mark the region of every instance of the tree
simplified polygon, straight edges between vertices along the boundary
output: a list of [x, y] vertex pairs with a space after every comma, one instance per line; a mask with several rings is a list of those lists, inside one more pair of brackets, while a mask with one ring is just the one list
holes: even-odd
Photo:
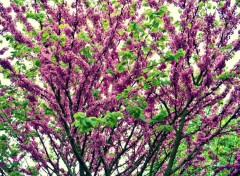
[[[1, 41], [7, 43], [1, 50], [0, 69], [2, 75], [11, 81], [11, 85], [5, 85], [1, 80], [0, 101], [0, 127], [1, 131], [0, 142], [0, 172], [4, 175], [66, 175], [75, 176], [106, 175], [139, 175], [159, 176], [182, 175], [238, 175], [240, 170], [239, 106], [240, 98], [240, 59], [234, 56], [240, 49], [240, 40], [229, 38], [238, 32], [240, 0], [194, 0], [190, 1], [182, 0], [88, 0], [70, 2], [62, 0], [36, 0], [32, 1], [14, 0], [9, 7], [0, 2], [0, 23]], [[180, 17], [172, 15], [172, 8]], [[9, 56], [3, 54], [9, 51]]]

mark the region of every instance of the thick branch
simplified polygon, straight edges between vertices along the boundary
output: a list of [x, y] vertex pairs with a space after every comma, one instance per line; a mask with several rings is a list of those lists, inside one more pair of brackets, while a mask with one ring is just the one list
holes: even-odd
[[185, 121], [186, 113], [187, 115], [187, 111], [186, 109], [183, 113], [183, 116], [182, 116], [180, 124], [179, 129], [176, 133], [177, 133], [176, 136], [176, 138], [174, 142], [174, 147], [171, 154], [169, 162], [167, 168], [166, 173], [165, 171], [164, 176], [170, 176], [172, 172], [172, 169], [176, 155], [182, 138], [182, 133]]

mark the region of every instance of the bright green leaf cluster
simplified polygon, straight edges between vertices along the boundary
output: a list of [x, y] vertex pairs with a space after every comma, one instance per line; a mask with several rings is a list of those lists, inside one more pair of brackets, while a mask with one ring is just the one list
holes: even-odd
[[105, 116], [102, 118], [92, 117], [88, 117], [87, 118], [86, 113], [80, 112], [76, 112], [78, 113], [74, 114], [74, 119], [75, 119], [74, 123], [73, 123], [75, 127], [77, 127], [79, 132], [88, 132], [100, 125], [103, 125], [109, 127], [113, 127], [117, 126], [117, 122], [118, 118], [124, 118], [121, 112], [111, 112], [107, 111]]
[[108, 69], [107, 68], [106, 73], [114, 75], [116, 73], [112, 71], [113, 70]]
[[167, 51], [166, 54], [166, 61], [170, 61], [175, 60], [178, 62], [178, 61], [180, 57], [184, 57], [185, 56], [185, 52], [182, 48], [180, 49], [174, 54], [171, 53], [171, 51]]
[[36, 53], [40, 53], [40, 46], [37, 46], [33, 48], [33, 52]]
[[25, 0], [14, 0], [14, 1], [18, 6], [22, 6], [23, 5]]
[[120, 62], [121, 63], [116, 64], [116, 70], [120, 73], [124, 72], [125, 70], [126, 72], [126, 69], [128, 62], [127, 60], [124, 60]]
[[150, 119], [150, 123], [153, 123], [162, 122], [168, 115], [167, 111], [165, 109], [161, 109], [158, 115], [153, 116], [151, 120]]
[[142, 33], [143, 35], [144, 30], [142, 26], [143, 25], [138, 24], [134, 22], [130, 22], [129, 26], [127, 30], [128, 32], [132, 32], [133, 33], [133, 37], [134, 39], [138, 39], [139, 38], [139, 34]]
[[78, 131], [81, 132], [88, 132], [90, 131], [98, 125], [100, 124], [100, 121], [95, 117], [88, 117], [87, 119], [86, 114], [87, 113], [77, 112], [78, 113], [74, 114], [75, 121], [74, 122], [75, 127], [78, 127]]
[[138, 119], [138, 118], [144, 121], [146, 121], [145, 117], [144, 116], [144, 112], [142, 108], [136, 105], [132, 105], [134, 106], [127, 106], [126, 109], [131, 116], [136, 119]]
[[41, 63], [38, 58], [34, 58], [33, 62], [35, 66], [40, 67], [41, 65]]
[[200, 121], [201, 116], [196, 116], [196, 118], [195, 119], [190, 122], [192, 123], [189, 123], [188, 127], [187, 125], [186, 133], [188, 134], [193, 132], [197, 129], [198, 129], [201, 124], [201, 119]]
[[12, 43], [11, 42], [12, 38], [13, 37], [9, 36], [7, 37], [12, 45], [12, 46], [14, 49], [11, 53], [13, 57], [17, 57], [23, 55], [23, 54], [31, 52], [32, 49], [27, 46], [24, 44], [16, 42]]
[[4, 35], [4, 38], [11, 43], [15, 42], [14, 41], [14, 37], [12, 35], [6, 34], [8, 35]]
[[28, 12], [26, 15], [27, 18], [30, 18], [40, 22], [43, 23], [45, 18], [45, 14], [43, 13], [38, 13]]
[[173, 128], [169, 125], [161, 125], [157, 127], [157, 129], [159, 132], [163, 131], [170, 132], [172, 129]]
[[135, 32], [139, 31], [143, 31], [143, 30], [142, 26], [139, 25], [134, 22], [130, 22], [128, 29], [128, 31], [135, 31]]
[[87, 42], [91, 41], [89, 37], [88, 38], [88, 34], [84, 32], [79, 32], [81, 33], [77, 34], [77, 36], [79, 39], [83, 39], [86, 43]]
[[223, 73], [219, 76], [219, 79], [226, 79], [234, 77], [234, 73], [225, 72]]
[[154, 69], [148, 74], [148, 78], [146, 79], [147, 83], [151, 83], [154, 86], [166, 85], [170, 85], [170, 81], [169, 80], [166, 76], [166, 75], [162, 73], [162, 71], [155, 69]]
[[135, 59], [138, 57], [136, 55], [131, 52], [133, 51], [127, 50], [125, 51], [120, 51], [119, 54], [122, 58], [127, 59]]
[[92, 90], [92, 94], [97, 100], [101, 99], [99, 97], [100, 90], [96, 89], [94, 89]]
[[105, 31], [107, 31], [109, 28], [109, 21], [106, 19], [102, 19], [102, 25]]
[[47, 106], [46, 104], [42, 103], [40, 106], [43, 108], [44, 112], [45, 115], [49, 116], [54, 114], [54, 111]]
[[156, 12], [151, 10], [150, 12], [150, 9], [147, 13], [147, 17], [148, 16], [150, 20], [153, 20], [160, 17], [163, 17], [166, 12], [167, 12], [167, 7], [166, 6], [162, 6], [158, 8], [160, 9]]
[[117, 126], [117, 122], [118, 118], [119, 118], [123, 119], [124, 117], [122, 113], [120, 112], [110, 112], [108, 110], [104, 118], [105, 120], [105, 126], [111, 127], [115, 127]]
[[148, 105], [148, 104], [144, 99], [142, 96], [134, 96], [132, 97], [130, 98], [132, 99], [124, 99], [123, 102], [126, 106], [126, 109], [129, 114], [134, 118], [136, 119], [140, 119], [146, 122], [146, 120], [144, 116], [144, 110]]
[[121, 98], [126, 99], [128, 96], [130, 92], [133, 88], [134, 87], [129, 86], [128, 87], [124, 89], [124, 91], [116, 96], [116, 100], [120, 100]]
[[81, 49], [80, 52], [80, 53], [86, 57], [87, 58], [88, 58], [90, 63], [93, 63], [94, 61], [94, 59], [91, 53], [91, 50], [89, 46], [86, 47]]

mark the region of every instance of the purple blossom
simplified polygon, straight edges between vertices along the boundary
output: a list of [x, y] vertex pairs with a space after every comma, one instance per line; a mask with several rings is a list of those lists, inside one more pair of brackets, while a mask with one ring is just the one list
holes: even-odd
[[0, 55], [3, 55], [8, 49], [9, 48], [5, 47], [4, 48], [0, 50]]
[[7, 70], [13, 71], [13, 69], [9, 61], [5, 59], [0, 59], [0, 65], [5, 69], [9, 69]]
[[34, 103], [37, 102], [37, 98], [35, 96], [28, 94], [26, 98], [30, 100], [30, 102]]

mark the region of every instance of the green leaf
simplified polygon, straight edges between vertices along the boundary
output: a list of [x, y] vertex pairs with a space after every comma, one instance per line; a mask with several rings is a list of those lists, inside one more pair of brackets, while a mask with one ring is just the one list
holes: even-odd
[[142, 26], [138, 25], [137, 26], [136, 24], [135, 29], [141, 31], [143, 30]]
[[78, 113], [75, 113], [73, 117], [78, 120], [82, 119], [86, 117], [86, 113], [80, 112], [76, 112]]
[[11, 71], [9, 70], [4, 70], [3, 73], [3, 77], [6, 79], [10, 78]]
[[144, 52], [149, 52], [150, 51], [150, 47], [148, 46], [144, 46], [143, 49]]
[[14, 149], [12, 150], [11, 151], [10, 156], [12, 157], [16, 155], [19, 151], [15, 149]]
[[[120, 51], [119, 55], [123, 58], [128, 59], [126, 58], [130, 59], [135, 58], [136, 60], [137, 56], [133, 54], [131, 50], [127, 50], [125, 51]], [[128, 39], [128, 41], [129, 41], [129, 40]]]
[[144, 82], [143, 86], [144, 90], [147, 90], [151, 87], [148, 83]]
[[208, 3], [207, 6], [208, 9], [211, 9], [212, 8], [212, 4], [210, 3]]
[[152, 24], [153, 23], [148, 22], [143, 24], [145, 25], [144, 26], [147, 28], [151, 28]]
[[160, 125], [162, 126], [158, 126], [157, 129], [159, 132], [163, 131], [170, 132], [172, 129], [173, 128], [169, 125]]
[[129, 87], [125, 88], [121, 95], [122, 95], [123, 98], [127, 98], [130, 91], [131, 91], [132, 87], [128, 86]]
[[176, 52], [175, 56], [178, 58], [182, 56], [183, 58], [185, 56], [185, 52], [182, 48], [180, 49]]
[[27, 78], [33, 78], [36, 74], [36, 72], [32, 71], [28, 71], [26, 74]]
[[167, 7], [165, 6], [161, 6], [158, 11], [159, 12], [155, 12], [152, 14], [159, 16], [159, 17], [163, 17], [165, 13], [166, 11], [167, 13]]
[[126, 67], [128, 62], [125, 60], [123, 60], [123, 61], [117, 64], [116, 66], [116, 70], [120, 73], [124, 72], [125, 70], [126, 72]]
[[136, 79], [137, 80], [140, 82], [143, 82], [145, 79], [146, 78], [142, 76]]
[[48, 116], [53, 114], [53, 110], [48, 108], [46, 108], [44, 112], [46, 116], [47, 115]]
[[226, 49], [232, 49], [232, 45], [230, 44], [229, 43], [226, 47]]
[[99, 125], [99, 121], [98, 118], [94, 117], [88, 117], [87, 120], [93, 127], [97, 127], [95, 126]]
[[120, 100], [122, 98], [122, 94], [118, 94], [116, 97], [116, 100]]
[[140, 119], [145, 122], [147, 122], [147, 121], [144, 116], [145, 115], [140, 115], [139, 119]]
[[122, 29], [121, 29], [118, 31], [119, 35], [123, 35], [124, 34], [124, 30]]
[[153, 123], [162, 122], [168, 115], [167, 111], [162, 109], [158, 115], [153, 116], [151, 120], [150, 119], [150, 123]]
[[131, 106], [127, 106], [126, 109], [130, 115], [134, 118], [139, 118], [143, 113], [143, 109], [137, 106], [138, 105], [135, 105]]
[[222, 73], [219, 77], [219, 79], [226, 79], [234, 77], [234, 73], [231, 73], [226, 72]]
[[41, 61], [40, 63], [39, 59], [35, 58], [33, 61], [35, 66], [40, 67], [41, 65]]
[[57, 41], [58, 37], [59, 36], [53, 35], [51, 35], [50, 39], [53, 41]]
[[0, 140], [3, 141], [8, 139], [6, 135], [4, 134], [0, 136]]
[[79, 127], [80, 125], [80, 121], [76, 120], [77, 121], [73, 121], [75, 122], [73, 123], [75, 127]]
[[175, 60], [175, 59], [174, 55], [172, 55], [168, 57], [167, 56], [166, 61], [170, 61]]
[[156, 15], [162, 17], [164, 16], [164, 11], [162, 10], [158, 10], [160, 11], [153, 13]]
[[224, 6], [224, 1], [220, 1], [219, 4], [219, 6], [220, 8]]
[[63, 29], [69, 26], [68, 24], [60, 24], [59, 27], [59, 29]]
[[130, 22], [127, 30], [130, 31], [134, 30], [134, 28], [135, 22]]
[[27, 12], [26, 17], [29, 18], [33, 19], [37, 21], [42, 22], [44, 21], [45, 15], [44, 13], [39, 13]]
[[182, 48], [180, 49], [175, 53], [177, 54], [172, 54], [171, 51], [167, 51], [166, 54], [166, 61], [170, 61], [175, 60], [178, 62], [178, 61], [181, 56], [184, 57], [185, 56], [185, 52]]
[[88, 58], [90, 63], [93, 63], [94, 61], [93, 56], [92, 58], [91, 50], [89, 46], [85, 47], [87, 48], [82, 48], [80, 52], [81, 52], [81, 54], [85, 56], [87, 58]]
[[113, 75], [116, 73], [112, 71], [113, 70], [107, 69], [106, 72]]
[[104, 120], [94, 117], [86, 117], [86, 114], [81, 112], [77, 112], [79, 113], [74, 114], [75, 121], [73, 123], [74, 126], [77, 127], [79, 132], [88, 132], [95, 128], [99, 125], [105, 122], [104, 121]]
[[160, 80], [153, 78], [151, 81], [153, 86], [159, 86], [160, 84]]
[[49, 36], [48, 32], [43, 32], [42, 37], [46, 38], [47, 37]]
[[148, 104], [146, 101], [139, 100], [139, 106], [144, 109], [145, 108], [149, 105]]
[[88, 38], [88, 34], [84, 32], [79, 32], [81, 33], [77, 34], [77, 36], [79, 39], [83, 39], [86, 43], [87, 42], [91, 41], [89, 37]]
[[102, 24], [105, 31], [107, 31], [109, 27], [109, 21], [107, 19], [103, 19], [103, 20]]
[[143, 27], [139, 25], [134, 22], [130, 22], [128, 29], [128, 31], [135, 31], [133, 32], [143, 31]]
[[23, 6], [24, 2], [24, 0], [14, 0], [15, 3], [19, 6]]
[[199, 2], [198, 6], [201, 7], [205, 6], [204, 5], [204, 2], [200, 1], [202, 2]]
[[67, 68], [68, 64], [67, 64], [62, 61], [60, 61], [60, 63], [61, 67], [66, 68]]
[[110, 112], [108, 110], [104, 118], [106, 122], [105, 125], [111, 127], [115, 127], [117, 126], [117, 122], [118, 118], [119, 118], [123, 119], [124, 117], [122, 113], [120, 112]]
[[157, 28], [159, 26], [159, 22], [158, 21], [154, 21], [153, 23], [153, 27]]
[[99, 125], [103, 124], [108, 120], [106, 118], [97, 118]]
[[80, 69], [81, 70], [80, 66], [76, 65], [74, 71], [75, 72], [77, 73]]
[[196, 62], [199, 58], [199, 56], [198, 55], [194, 55], [193, 58]]
[[14, 41], [14, 37], [11, 35], [8, 34], [3, 37], [7, 38], [5, 39], [11, 43]]
[[100, 91], [101, 90], [95, 89], [92, 90], [92, 94], [95, 98], [99, 99], [99, 95]]
[[41, 40], [44, 44], [45, 43], [47, 42], [47, 39], [43, 37]]
[[40, 46], [37, 46], [33, 48], [34, 53], [39, 53], [40, 51]]
[[162, 85], [170, 85], [170, 81], [167, 79], [161, 79], [160, 82]]
[[26, 99], [22, 104], [23, 107], [26, 107], [29, 103], [30, 102], [29, 99]]

